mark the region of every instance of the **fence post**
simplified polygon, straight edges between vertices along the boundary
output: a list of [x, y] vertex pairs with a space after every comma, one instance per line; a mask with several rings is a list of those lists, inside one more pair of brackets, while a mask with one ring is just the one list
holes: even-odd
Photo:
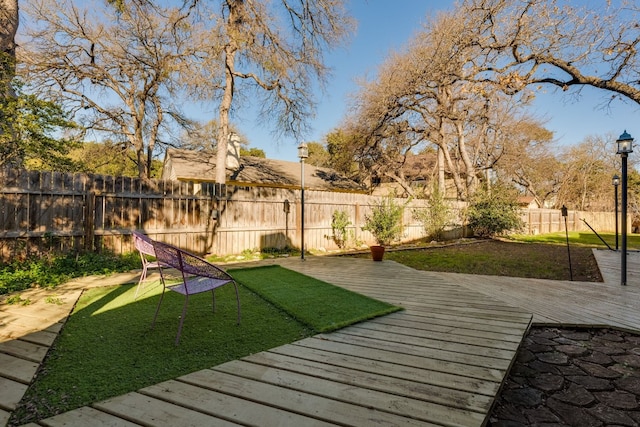
[[359, 220], [360, 216], [360, 203], [356, 202], [355, 206], [354, 223], [354, 243], [358, 243], [360, 236], [359, 237], [360, 222]]
[[95, 229], [95, 206], [96, 196], [95, 191], [90, 190], [86, 194], [85, 198], [84, 225], [84, 249], [88, 251], [94, 251]]

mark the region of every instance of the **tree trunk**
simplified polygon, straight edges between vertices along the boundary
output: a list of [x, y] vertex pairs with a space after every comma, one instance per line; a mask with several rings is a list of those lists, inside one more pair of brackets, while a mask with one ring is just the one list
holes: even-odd
[[237, 40], [241, 33], [243, 0], [231, 0], [227, 2], [229, 7], [228, 26], [228, 34], [229, 40], [224, 49], [225, 55], [225, 80], [224, 91], [219, 110], [219, 126], [217, 136], [216, 170], [215, 177], [216, 184], [226, 184], [226, 168], [227, 146], [229, 134], [229, 114], [234, 96], [235, 72], [235, 59], [238, 48]]
[[0, 85], [1, 95], [4, 99], [9, 96], [15, 96], [9, 84], [15, 75], [15, 38], [19, 23], [19, 13], [18, 0], [0, 0]]
[[19, 17], [18, 0], [0, 0], [0, 123], [3, 127], [0, 130], [0, 143], [3, 145], [0, 149], [0, 165], [7, 164], [18, 166], [23, 162], [21, 156], [14, 155], [18, 152], [16, 145], [18, 137], [12, 124], [14, 121], [12, 116], [16, 113], [14, 109], [8, 108], [9, 100], [16, 97], [16, 95], [11, 85], [16, 70], [15, 43], [15, 37], [19, 23]]
[[442, 147], [438, 145], [437, 148], [438, 179], [438, 187], [442, 194], [446, 195], [446, 191], [445, 168], [445, 159], [443, 149]]

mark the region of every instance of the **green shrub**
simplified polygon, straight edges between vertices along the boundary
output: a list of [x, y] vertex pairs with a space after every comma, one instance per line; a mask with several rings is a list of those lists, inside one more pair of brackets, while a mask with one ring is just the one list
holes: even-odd
[[36, 286], [52, 288], [73, 278], [97, 274], [106, 274], [125, 271], [140, 268], [141, 264], [137, 251], [119, 256], [108, 253], [99, 254], [95, 253], [72, 254], [57, 256], [32, 258], [25, 261], [15, 262], [10, 264], [0, 265], [0, 295], [23, 290]]
[[451, 222], [451, 207], [447, 204], [443, 193], [435, 185], [429, 198], [429, 206], [425, 209], [414, 209], [412, 212], [413, 219], [420, 222], [423, 228], [425, 236], [433, 240], [442, 240], [446, 226]]
[[340, 249], [344, 248], [346, 246], [348, 239], [348, 235], [347, 228], [352, 224], [348, 217], [347, 212], [343, 211], [337, 211], [337, 210], [333, 212], [331, 225], [332, 229], [332, 239]]
[[404, 210], [403, 206], [397, 204], [391, 196], [382, 200], [381, 204], [374, 207], [369, 215], [365, 215], [365, 226], [361, 228], [364, 231], [369, 231], [374, 237], [379, 245], [387, 245], [401, 237], [403, 230], [401, 222]]
[[497, 186], [490, 191], [481, 191], [477, 193], [470, 202], [467, 212], [468, 225], [473, 231], [476, 236], [483, 237], [492, 237], [504, 234], [507, 232], [515, 232], [521, 230], [523, 226], [523, 222], [521, 216], [516, 194], [499, 186]]

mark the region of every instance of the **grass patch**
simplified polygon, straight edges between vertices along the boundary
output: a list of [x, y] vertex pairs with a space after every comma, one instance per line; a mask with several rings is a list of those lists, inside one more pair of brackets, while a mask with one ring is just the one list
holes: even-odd
[[[508, 237], [508, 239], [521, 242], [557, 244], [566, 245], [566, 237], [565, 232], [550, 233], [537, 235], [513, 235]], [[594, 232], [568, 232], [570, 246], [581, 246], [594, 248], [607, 249], [607, 247]], [[627, 244], [628, 250], [640, 250], [640, 234], [627, 234]], [[612, 248], [615, 249], [615, 233], [599, 233], [600, 237]], [[619, 248], [621, 244], [621, 236], [618, 234]]]
[[278, 266], [266, 266], [257, 268], [228, 270], [230, 274], [245, 286], [308, 326], [319, 332], [329, 332], [351, 324], [400, 310], [400, 308], [347, 290]]
[[[236, 325], [236, 302], [233, 286], [226, 286], [216, 291], [217, 311], [212, 314], [210, 293], [198, 294], [191, 297], [179, 347], [174, 344], [184, 297], [173, 292], [166, 292], [154, 330], [149, 329], [162, 288], [158, 282], [148, 283], [137, 300], [133, 299], [137, 284], [95, 288], [85, 291], [44, 362], [40, 371], [11, 418], [10, 425], [22, 425], [98, 401], [132, 391], [195, 371], [207, 368], [310, 336], [321, 330], [328, 330], [390, 311], [390, 306], [351, 292], [339, 292], [340, 288], [282, 268], [258, 268], [231, 271], [241, 284], [239, 288], [242, 308], [242, 322]], [[269, 282], [271, 290], [258, 295], [247, 287], [257, 287], [262, 282]], [[276, 292], [275, 287], [289, 288], [288, 292]], [[307, 299], [316, 299], [301, 303], [300, 293]], [[297, 319], [304, 319], [315, 327], [310, 327]], [[344, 298], [345, 302], [338, 303], [337, 298]], [[267, 302], [272, 297], [275, 304]], [[319, 309], [321, 314], [311, 314]]]

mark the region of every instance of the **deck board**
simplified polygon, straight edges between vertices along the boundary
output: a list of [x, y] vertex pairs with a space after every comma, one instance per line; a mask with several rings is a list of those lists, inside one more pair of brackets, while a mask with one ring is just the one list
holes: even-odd
[[[237, 424], [218, 417], [212, 416], [197, 410], [190, 409], [188, 405], [173, 404], [170, 399], [157, 399], [148, 395], [133, 392], [97, 403], [94, 407], [106, 413], [119, 417], [137, 424], [167, 427], [180, 426], [191, 426], [195, 427], [208, 425], [233, 426]], [[67, 423], [63, 425], [83, 425]]]
[[368, 406], [392, 414], [424, 421], [437, 423], [443, 419], [448, 418], [452, 423], [461, 424], [468, 424], [470, 419], [480, 423], [484, 418], [482, 406], [473, 408], [466, 401], [464, 406], [459, 404], [454, 407], [451, 402], [442, 400], [440, 402], [426, 401], [416, 398], [414, 393], [410, 396], [399, 394], [391, 394], [386, 380], [383, 391], [373, 389], [366, 381], [362, 381], [360, 385], [345, 384], [342, 379], [329, 379], [311, 376], [308, 372], [302, 373], [288, 371], [271, 366], [267, 368], [244, 361], [234, 361], [219, 366], [214, 369], [233, 375], [315, 395], [321, 396], [351, 405]]
[[431, 275], [438, 275], [444, 280], [449, 280], [507, 303], [529, 309], [534, 314], [533, 323], [539, 325], [574, 326], [599, 326], [614, 327], [634, 332], [640, 332], [640, 284], [631, 284], [624, 286], [617, 284], [597, 282], [559, 281], [526, 279], [516, 279], [504, 277], [443, 273], [427, 273]]
[[272, 425], [295, 426], [309, 425], [314, 426], [326, 426], [331, 424], [316, 418], [305, 416], [295, 412], [281, 409], [242, 397], [234, 396], [234, 393], [222, 392], [206, 385], [210, 383], [201, 377], [211, 374], [210, 381], [213, 377], [213, 372], [206, 370], [177, 380], [173, 380], [145, 388], [140, 392], [155, 398], [168, 401], [175, 405], [186, 406], [206, 414], [219, 414], [228, 421], [232, 421], [245, 425]]
[[[334, 397], [326, 397], [315, 393], [307, 388], [300, 390], [267, 383], [260, 379], [253, 379], [229, 374], [216, 370], [203, 370], [180, 378], [181, 380], [200, 387], [242, 397], [247, 400], [289, 411], [293, 411], [311, 418], [316, 418], [331, 423], [363, 425], [426, 425], [424, 423], [412, 418], [394, 414], [386, 411], [377, 406], [380, 402], [378, 396], [369, 399], [369, 404], [362, 404], [364, 397], [360, 394], [357, 403], [340, 400], [341, 394], [345, 392], [345, 387], [333, 389]], [[388, 393], [387, 398], [393, 398]], [[275, 369], [270, 367], [267, 371]]]
[[[390, 357], [382, 360], [378, 358], [366, 358], [358, 354], [346, 354], [334, 353], [330, 351], [293, 345], [287, 345], [270, 350], [267, 354], [275, 354], [279, 356], [285, 356], [305, 361], [316, 362], [331, 367], [336, 366], [345, 368], [357, 373], [361, 372], [367, 373], [379, 373], [393, 379], [417, 380], [423, 383], [438, 386], [447, 387], [457, 390], [492, 396], [496, 393], [499, 385], [496, 381], [479, 381], [472, 377], [464, 376], [458, 372], [452, 373], [434, 370], [430, 367], [426, 368], [409, 364], [404, 360]], [[255, 356], [248, 356], [249, 360]]]
[[[319, 362], [300, 357], [289, 356], [268, 352], [262, 352], [243, 359], [248, 362], [263, 366], [270, 366], [289, 371], [339, 382], [346, 384], [414, 398], [445, 405], [454, 405], [460, 409], [467, 409], [481, 413], [491, 399], [491, 392], [487, 391], [483, 395], [475, 391], [461, 390], [450, 382], [442, 381], [440, 385], [431, 384], [420, 380], [424, 373], [417, 369], [407, 372], [407, 369], [397, 369], [399, 365], [392, 365], [382, 374], [368, 366], [357, 366], [359, 359], [353, 359], [351, 365], [347, 367]], [[362, 369], [353, 370], [356, 366]]]

